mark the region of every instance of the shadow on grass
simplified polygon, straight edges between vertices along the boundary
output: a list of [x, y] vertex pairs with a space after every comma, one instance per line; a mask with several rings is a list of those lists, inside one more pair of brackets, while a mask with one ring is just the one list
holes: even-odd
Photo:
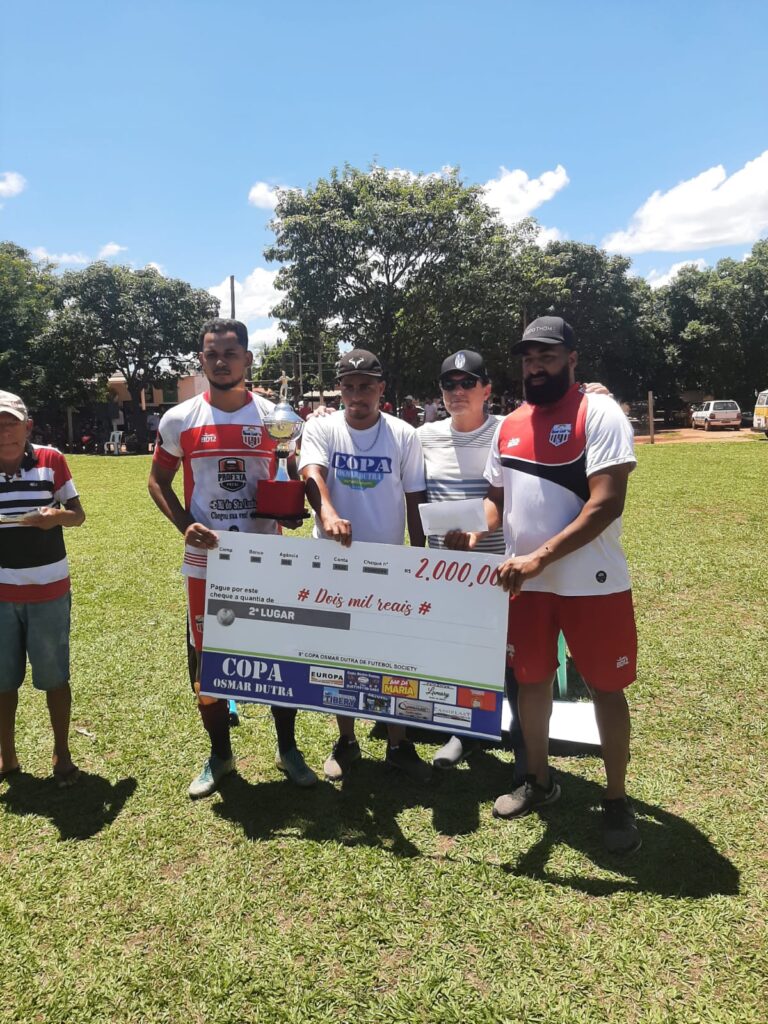
[[99, 775], [83, 772], [78, 783], [67, 789], [58, 789], [51, 778], [41, 779], [24, 772], [9, 778], [6, 791], [0, 795], [0, 803], [8, 812], [22, 816], [33, 815], [49, 819], [56, 827], [62, 840], [91, 838], [116, 819], [137, 787], [136, 779], [131, 777], [112, 784]]
[[317, 841], [331, 841], [350, 846], [363, 845], [383, 848], [398, 856], [409, 857], [421, 856], [419, 849], [403, 835], [397, 820], [399, 813], [414, 807], [431, 808], [435, 830], [444, 836], [474, 833], [480, 825], [480, 805], [497, 794], [509, 781], [511, 768], [486, 752], [479, 751], [472, 756], [470, 769], [446, 774], [435, 772], [431, 783], [422, 785], [405, 779], [382, 762], [365, 758], [356, 764], [340, 788], [324, 782], [308, 790], [301, 790], [284, 781], [252, 784], [237, 775], [230, 778], [220, 788], [221, 802], [214, 805], [214, 812], [239, 825], [250, 840], [263, 840], [300, 831], [300, 838]]
[[[557, 772], [563, 794], [559, 803], [541, 810], [540, 817], [547, 827], [544, 835], [517, 862], [500, 865], [508, 874], [536, 879], [599, 896], [625, 891], [644, 892], [679, 898], [704, 898], [714, 895], [736, 895], [739, 891], [739, 872], [729, 860], [718, 852], [706, 836], [683, 818], [633, 798], [643, 845], [639, 851], [626, 858], [611, 857], [604, 849], [601, 841], [600, 786], [569, 773]], [[601, 870], [615, 872], [625, 877], [605, 879], [561, 875], [546, 869], [551, 851], [560, 844], [565, 844], [585, 855]], [[501, 827], [515, 827], [512, 822]]]
[[[214, 805], [213, 812], [241, 827], [248, 838], [255, 841], [281, 837], [382, 848], [396, 856], [410, 858], [427, 856], [460, 864], [469, 858], [425, 854], [401, 832], [397, 815], [411, 807], [431, 808], [435, 830], [446, 837], [474, 832], [480, 825], [480, 807], [508, 788], [511, 766], [481, 750], [472, 755], [469, 769], [436, 776], [433, 784], [420, 786], [395, 775], [380, 762], [365, 759], [357, 764], [340, 790], [325, 782], [309, 790], [300, 790], [285, 781], [252, 784], [235, 774], [220, 789], [221, 802]], [[685, 819], [643, 802], [635, 801], [643, 847], [629, 858], [612, 857], [601, 846], [600, 786], [572, 774], [558, 772], [564, 796], [554, 807], [542, 809], [541, 818], [546, 827], [543, 836], [515, 862], [496, 865], [506, 874], [540, 880], [600, 897], [619, 892], [647, 892], [670, 897], [705, 898], [714, 895], [736, 895], [739, 890], [739, 873], [732, 863], [715, 849], [709, 839]], [[552, 851], [562, 843], [580, 852], [602, 871], [611, 872], [613, 877], [602, 878], [560, 874], [547, 868]], [[501, 829], [524, 827], [521, 823], [498, 821], [490, 827]]]

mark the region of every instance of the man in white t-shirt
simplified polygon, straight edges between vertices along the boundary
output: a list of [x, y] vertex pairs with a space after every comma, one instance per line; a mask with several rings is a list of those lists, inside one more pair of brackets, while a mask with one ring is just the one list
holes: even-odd
[[[360, 348], [342, 355], [338, 365], [338, 381], [345, 410], [308, 420], [302, 436], [300, 470], [307, 484], [307, 497], [315, 513], [315, 536], [349, 546], [354, 540], [403, 545], [407, 520], [411, 545], [423, 547], [425, 542], [417, 505], [426, 499], [422, 450], [414, 427], [380, 410], [379, 403], [385, 387], [381, 363], [375, 355]], [[419, 756], [402, 725], [389, 724], [386, 763], [418, 781], [428, 781], [432, 770]], [[340, 735], [324, 767], [327, 779], [339, 781], [361, 754], [355, 735], [353, 718], [337, 716]]]
[[[210, 390], [167, 410], [160, 423], [148, 486], [155, 504], [183, 535], [185, 544], [182, 571], [186, 580], [188, 608], [188, 631], [198, 658], [202, 650], [207, 552], [218, 546], [217, 530], [273, 534], [279, 531], [275, 520], [255, 518], [256, 498], [259, 481], [272, 477], [276, 443], [264, 428], [264, 416], [274, 408], [273, 403], [247, 390], [244, 377], [252, 362], [246, 325], [233, 319], [215, 319], [203, 325], [200, 336], [200, 362]], [[194, 799], [209, 796], [235, 767], [230, 740], [228, 701], [199, 694], [199, 664], [195, 664], [193, 687], [198, 696], [199, 713], [211, 744], [210, 755], [189, 788], [189, 796]], [[278, 743], [276, 764], [295, 784], [305, 787], [317, 783], [316, 775], [306, 764], [294, 738], [296, 709], [276, 706], [272, 708]], [[179, 467], [183, 467], [184, 503], [177, 496], [172, 483]]]
[[[632, 807], [626, 797], [625, 778], [629, 755], [630, 718], [624, 690], [636, 677], [637, 641], [628, 569], [620, 543], [621, 519], [629, 475], [636, 463], [631, 426], [617, 404], [607, 396], [582, 393], [575, 381], [577, 357], [574, 331], [562, 318], [549, 316], [532, 321], [513, 351], [522, 354], [525, 404], [503, 420], [493, 443], [485, 473], [489, 486], [485, 504], [489, 530], [503, 525], [509, 557], [500, 568], [500, 584], [514, 596], [509, 621], [508, 644], [512, 666], [520, 686], [518, 703], [530, 771], [521, 787], [496, 799], [494, 816], [515, 819], [558, 799], [561, 791], [548, 766], [548, 729], [559, 631], [563, 631], [575, 664], [592, 691], [607, 779], [603, 810], [603, 837], [610, 853], [629, 854], [642, 845]], [[450, 546], [473, 550], [480, 536], [456, 533], [446, 539]]]

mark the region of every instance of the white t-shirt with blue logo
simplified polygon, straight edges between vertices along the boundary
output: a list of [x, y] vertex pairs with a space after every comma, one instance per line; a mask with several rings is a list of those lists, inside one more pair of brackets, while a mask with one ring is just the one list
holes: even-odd
[[[327, 485], [332, 503], [338, 515], [352, 523], [352, 541], [399, 544], [404, 542], [406, 518], [404, 494], [425, 491], [423, 455], [416, 431], [404, 421], [384, 413], [373, 427], [363, 430], [354, 429], [347, 424], [343, 411], [308, 420], [301, 437], [300, 470], [313, 464], [327, 469]], [[314, 537], [326, 537], [316, 514]]]

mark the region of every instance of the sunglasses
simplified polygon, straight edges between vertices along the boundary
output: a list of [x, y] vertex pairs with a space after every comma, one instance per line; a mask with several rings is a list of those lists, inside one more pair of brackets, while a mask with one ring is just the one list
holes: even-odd
[[451, 392], [458, 388], [465, 390], [471, 390], [477, 385], [478, 381], [476, 378], [466, 378], [459, 380], [446, 380], [440, 382], [440, 386], [443, 391]]

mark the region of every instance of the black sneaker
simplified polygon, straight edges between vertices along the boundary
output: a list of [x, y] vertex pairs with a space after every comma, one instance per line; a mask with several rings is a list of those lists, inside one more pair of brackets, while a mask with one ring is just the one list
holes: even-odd
[[421, 759], [413, 743], [408, 740], [401, 740], [397, 747], [391, 747], [388, 743], [385, 759], [385, 764], [402, 772], [414, 781], [425, 783], [430, 781], [432, 777], [432, 767]]
[[634, 810], [630, 802], [626, 797], [612, 799], [602, 799], [603, 825], [603, 838], [604, 844], [609, 853], [619, 855], [628, 855], [638, 850], [643, 843], [636, 823]]
[[522, 784], [517, 787], [513, 792], [501, 796], [495, 801], [493, 809], [493, 817], [507, 819], [522, 817], [541, 807], [554, 802], [560, 797], [561, 789], [551, 772], [548, 788], [538, 783], [534, 775], [526, 775]]
[[327, 780], [334, 782], [341, 781], [345, 776], [353, 763], [362, 757], [358, 741], [341, 735], [334, 745], [331, 753], [324, 763], [324, 773]]

